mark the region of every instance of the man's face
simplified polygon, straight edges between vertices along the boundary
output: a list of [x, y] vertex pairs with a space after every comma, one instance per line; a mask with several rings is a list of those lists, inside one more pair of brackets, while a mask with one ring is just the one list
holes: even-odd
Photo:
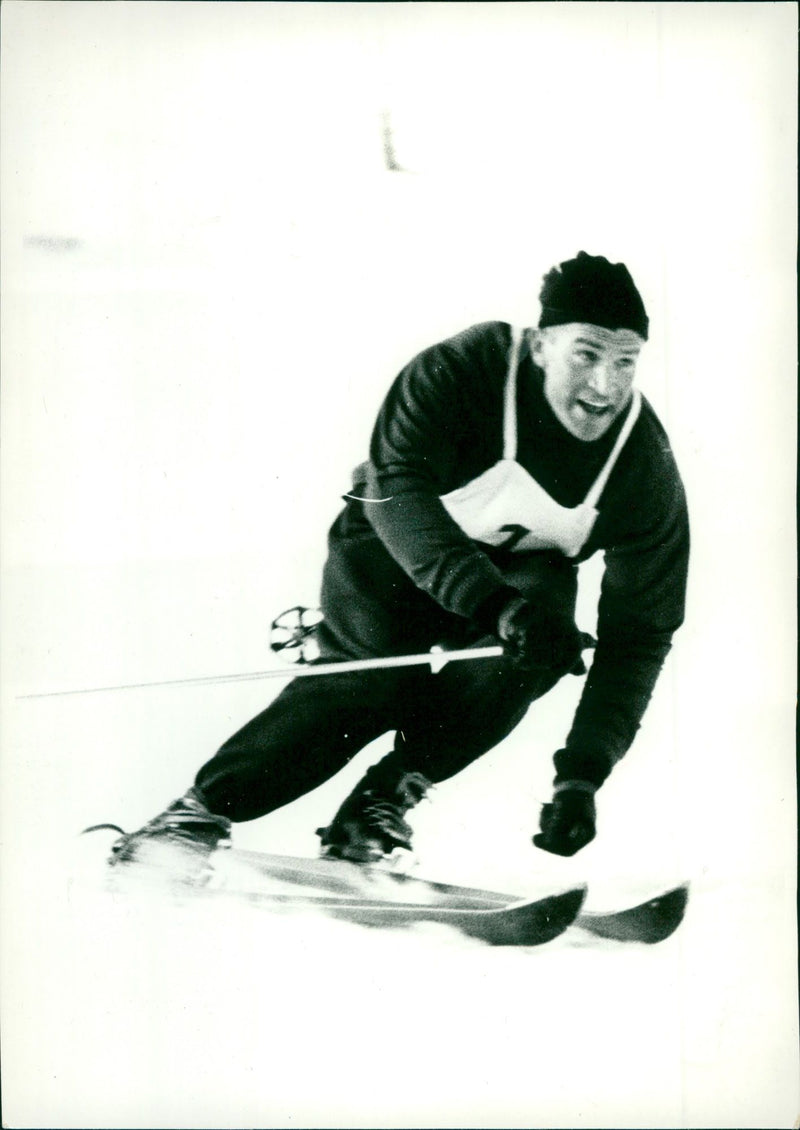
[[624, 329], [612, 330], [588, 324], [572, 323], [534, 331], [532, 357], [545, 374], [544, 393], [557, 419], [575, 437], [584, 441], [592, 441], [601, 437], [625, 408], [630, 398], [638, 357], [644, 341], [635, 331]]

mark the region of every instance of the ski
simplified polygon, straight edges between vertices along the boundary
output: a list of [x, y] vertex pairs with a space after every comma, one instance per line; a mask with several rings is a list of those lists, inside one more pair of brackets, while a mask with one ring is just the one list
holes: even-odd
[[[376, 903], [386, 908], [398, 904], [409, 911], [430, 907], [477, 911], [507, 908], [520, 902], [520, 895], [454, 885], [417, 878], [407, 874], [336, 859], [312, 859], [232, 849], [220, 854], [215, 863], [217, 876], [225, 888], [248, 880], [248, 874], [324, 893], [314, 896], [306, 894], [284, 894], [283, 903], [315, 904], [323, 908], [334, 905], [368, 908]], [[688, 901], [689, 884], [681, 884], [639, 904], [615, 911], [578, 913], [574, 925], [596, 936], [623, 942], [658, 943], [669, 937], [683, 921]]]
[[[581, 887], [533, 900], [520, 900], [504, 905], [477, 908], [473, 907], [387, 902], [381, 900], [338, 898], [330, 896], [297, 895], [263, 892], [237, 892], [237, 896], [257, 905], [276, 909], [299, 910], [319, 910], [328, 916], [360, 925], [388, 928], [406, 927], [423, 923], [433, 923], [452, 927], [464, 934], [494, 946], [536, 946], [551, 941], [566, 931], [575, 920], [584, 901], [587, 888]], [[210, 890], [209, 895], [232, 893]]]

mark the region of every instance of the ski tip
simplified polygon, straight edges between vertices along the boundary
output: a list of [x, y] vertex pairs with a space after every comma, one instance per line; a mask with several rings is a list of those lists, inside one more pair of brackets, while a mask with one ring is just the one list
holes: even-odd
[[121, 835], [124, 835], [124, 829], [115, 824], [109, 823], [100, 823], [84, 828], [78, 835], [85, 835], [93, 832], [106, 830], [114, 832]]
[[[587, 892], [586, 885], [566, 890], [558, 894], [531, 900], [521, 900], [505, 907], [474, 912], [473, 922], [491, 924], [491, 928], [485, 932], [480, 928], [480, 936], [491, 944], [498, 945], [536, 946], [553, 940], [566, 931], [576, 919], [584, 902]], [[473, 932], [467, 927], [466, 932]]]
[[655, 944], [664, 940], [674, 933], [683, 920], [688, 903], [690, 883], [686, 882], [630, 909], [608, 914], [584, 914], [578, 920], [578, 926], [598, 936], [621, 941], [635, 941], [647, 944]]

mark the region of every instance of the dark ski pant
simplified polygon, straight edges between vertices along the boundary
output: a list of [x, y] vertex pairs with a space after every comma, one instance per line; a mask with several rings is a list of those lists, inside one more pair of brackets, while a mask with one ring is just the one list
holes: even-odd
[[251, 820], [286, 805], [325, 782], [373, 740], [390, 731], [396, 731], [394, 749], [383, 762], [386, 770], [420, 771], [435, 784], [452, 776], [495, 746], [517, 726], [531, 702], [555, 685], [557, 675], [536, 676], [514, 669], [507, 660], [456, 661], [434, 675], [426, 668], [408, 668], [299, 678], [290, 683], [271, 705], [236, 733], [200, 771], [195, 782], [211, 811], [237, 821]]
[[[387, 732], [395, 732], [394, 747], [380, 764], [392, 776], [394, 772], [419, 771], [436, 784], [452, 776], [501, 742], [520, 722], [531, 703], [551, 689], [560, 677], [550, 672], [524, 672], [503, 658], [451, 662], [436, 674], [423, 666], [297, 678], [262, 712], [234, 734], [199, 772], [195, 782], [210, 810], [238, 822], [252, 820], [288, 804], [327, 781], [368, 744]], [[565, 570], [562, 565], [546, 587], [553, 601], [574, 611], [577, 583], [576, 570], [571, 565]], [[528, 587], [524, 572], [511, 581], [524, 593]], [[542, 599], [542, 575], [533, 578], [538, 599]], [[498, 642], [489, 638], [473, 639], [474, 647]], [[425, 651], [438, 640], [429, 638]]]

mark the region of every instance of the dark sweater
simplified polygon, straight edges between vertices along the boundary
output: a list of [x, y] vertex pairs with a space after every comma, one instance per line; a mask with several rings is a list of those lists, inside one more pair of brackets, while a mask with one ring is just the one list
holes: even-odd
[[[396, 378], [379, 413], [370, 447], [370, 459], [354, 473], [353, 496], [385, 500], [377, 504], [352, 501], [340, 537], [355, 533], [361, 541], [378, 540], [401, 570], [384, 572], [379, 566], [370, 579], [368, 599], [391, 616], [403, 607], [402, 587], [410, 582], [448, 612], [472, 620], [502, 600], [506, 585], [498, 552], [470, 540], [445, 510], [438, 497], [472, 480], [502, 457], [503, 403], [511, 330], [504, 322], [479, 324], [421, 353]], [[612, 764], [626, 752], [634, 737], [675, 632], [683, 620], [689, 545], [688, 518], [682, 484], [664, 429], [644, 398], [641, 413], [620, 455], [598, 505], [599, 515], [578, 563], [603, 550], [605, 567], [598, 613], [598, 645], [567, 743], [569, 749]], [[623, 424], [625, 412], [599, 440], [587, 443], [572, 436], [557, 420], [543, 394], [543, 375], [524, 346], [519, 363], [517, 400], [518, 462], [563, 506], [580, 504], [600, 471]], [[380, 591], [380, 575], [386, 575], [385, 602]]]

